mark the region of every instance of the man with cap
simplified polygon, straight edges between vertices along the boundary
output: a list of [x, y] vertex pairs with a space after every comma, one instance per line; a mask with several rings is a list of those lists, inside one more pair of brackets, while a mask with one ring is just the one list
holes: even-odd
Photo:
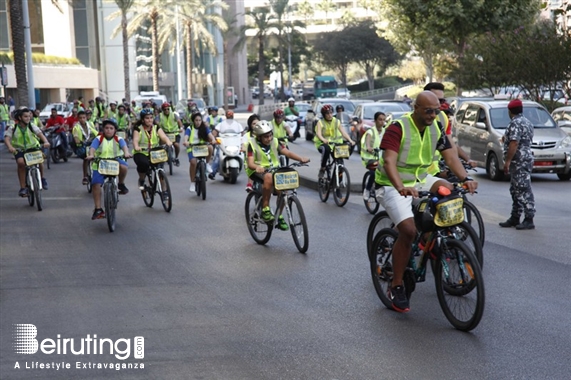
[[[225, 112], [226, 119], [216, 125], [216, 126], [212, 131], [212, 133], [215, 138], [222, 134], [230, 132], [241, 133], [239, 134], [244, 135], [246, 131], [242, 125], [234, 119], [234, 113], [231, 109]], [[213, 180], [215, 179], [215, 176], [218, 171], [220, 163], [218, 152], [218, 146], [214, 155], [212, 167], [207, 163], [207, 171], [209, 171], [209, 178]]]
[[[531, 175], [534, 159], [531, 149], [534, 133], [534, 129], [533, 125], [523, 114], [523, 102], [517, 98], [508, 103], [508, 113], [511, 120], [502, 139], [504, 154], [504, 173], [511, 175], [510, 186], [510, 192], [512, 199], [512, 205], [511, 216], [507, 221], [499, 223], [501, 227], [511, 227], [515, 226], [517, 230], [535, 229], [533, 221], [535, 213], [535, 203], [531, 185]], [[523, 211], [524, 219], [520, 224], [520, 218]]]

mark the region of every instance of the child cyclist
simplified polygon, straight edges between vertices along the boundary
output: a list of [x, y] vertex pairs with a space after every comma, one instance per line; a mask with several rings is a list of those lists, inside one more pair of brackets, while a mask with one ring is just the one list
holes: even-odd
[[[262, 218], [269, 223], [273, 222], [275, 218], [269, 206], [270, 198], [274, 190], [272, 173], [266, 172], [267, 169], [280, 166], [279, 155], [283, 155], [292, 159], [305, 163], [309, 162], [308, 158], [300, 156], [290, 151], [284, 146], [279, 143], [277, 138], [274, 137], [272, 127], [267, 121], [259, 121], [252, 130], [253, 137], [251, 137], [247, 152], [247, 164], [246, 171], [249, 177], [254, 181], [262, 184]], [[278, 228], [286, 231], [289, 227], [280, 214]]]
[[186, 130], [183, 145], [187, 148], [187, 152], [190, 164], [189, 170], [191, 185], [189, 189], [190, 192], [194, 191], [194, 186], [197, 161], [193, 154], [193, 145], [211, 143], [208, 147], [208, 155], [206, 159], [207, 163], [209, 162], [213, 151], [212, 145], [215, 144], [215, 140], [207, 123], [202, 118], [201, 112], [197, 112], [191, 115], [191, 125]]
[[379, 153], [375, 154], [375, 149], [380, 149], [380, 144], [384, 130], [383, 128], [386, 123], [386, 115], [382, 112], [375, 112], [374, 117], [375, 125], [366, 131], [361, 138], [361, 156], [362, 164], [370, 171], [370, 175], [364, 189], [363, 196], [363, 200], [368, 200], [370, 196], [370, 192], [374, 183], [375, 177], [375, 172], [379, 162]]

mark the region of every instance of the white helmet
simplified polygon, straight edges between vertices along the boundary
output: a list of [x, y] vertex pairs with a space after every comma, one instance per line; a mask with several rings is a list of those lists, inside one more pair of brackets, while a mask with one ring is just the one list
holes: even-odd
[[263, 120], [259, 122], [258, 122], [254, 128], [253, 127], [253, 132], [256, 137], [257, 135], [257, 137], [270, 132], [274, 129], [273, 128], [272, 125], [267, 121]]
[[288, 100], [288, 102], [293, 102], [291, 101], [295, 102], [295, 99], [292, 97], [291, 96]]

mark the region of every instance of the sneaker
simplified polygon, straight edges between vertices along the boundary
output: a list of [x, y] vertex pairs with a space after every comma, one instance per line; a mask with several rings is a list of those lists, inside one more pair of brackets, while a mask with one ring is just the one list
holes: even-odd
[[319, 171], [318, 178], [321, 179], [325, 178], [325, 169], [321, 168]]
[[370, 196], [370, 191], [366, 189], [363, 192], [363, 198], [365, 201], [369, 200]]
[[41, 179], [42, 183], [42, 186], [43, 190], [48, 190], [48, 183], [46, 179], [44, 178]]
[[206, 170], [208, 174], [209, 172], [209, 174], [213, 172], [211, 165], [208, 162], [206, 165]]
[[88, 178], [86, 177], [84, 177], [82, 181], [82, 185], [87, 185], [88, 183]]
[[268, 207], [264, 207], [262, 210], [262, 218], [265, 222], [269, 223], [274, 221], [275, 218], [269, 206]]
[[407, 299], [404, 287], [402, 286], [398, 286], [389, 288], [388, 292], [388, 296], [392, 303], [393, 309], [398, 312], [404, 313], [410, 310], [409, 304], [409, 300]]
[[195, 185], [193, 184], [195, 183], [191, 183], [190, 187], [189, 188], [189, 192], [192, 192], [190, 193], [194, 192]]
[[180, 162], [178, 158], [174, 160], [174, 162], [175, 166], [179, 167], [180, 166]]
[[522, 230], [535, 229], [535, 226], [533, 222], [533, 218], [524, 218], [523, 222], [520, 224], [516, 225], [516, 229], [518, 230]]
[[145, 188], [145, 183], [144, 179], [140, 179], [138, 180], [139, 190], [144, 190]]
[[91, 219], [94, 220], [98, 219], [102, 219], [105, 218], [105, 212], [102, 210], [104, 209], [98, 208], [100, 209], [95, 209]]
[[278, 223], [277, 228], [280, 230], [285, 231], [289, 230], [289, 226], [285, 221], [283, 216], [281, 214], [278, 219]]
[[118, 184], [119, 194], [124, 195], [128, 193], [129, 191], [127, 187], [126, 187], [124, 183], [120, 183]]
[[27, 197], [29, 195], [29, 191], [28, 188], [21, 188], [19, 191], [18, 195], [21, 197]]
[[215, 175], [214, 173], [210, 173], [209, 175], [208, 173], [208, 178], [211, 180], [215, 180]]
[[505, 228], [512, 227], [519, 225], [519, 216], [518, 218], [514, 218], [513, 216], [504, 222], [500, 222], [499, 224], [500, 226]]
[[252, 183], [247, 183], [246, 187], [245, 189], [248, 194], [250, 192], [254, 190], [253, 189]]

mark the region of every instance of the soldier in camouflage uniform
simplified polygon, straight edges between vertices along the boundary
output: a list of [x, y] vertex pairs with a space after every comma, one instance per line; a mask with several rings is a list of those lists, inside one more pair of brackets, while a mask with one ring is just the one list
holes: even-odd
[[[531, 184], [531, 175], [534, 159], [531, 149], [534, 132], [533, 124], [527, 118], [522, 115], [523, 107], [522, 102], [518, 99], [514, 99], [508, 105], [508, 110], [511, 121], [506, 130], [503, 139], [505, 160], [504, 169], [504, 173], [511, 175], [510, 193], [513, 201], [511, 215], [509, 219], [505, 222], [500, 223], [500, 227], [510, 227], [515, 226], [517, 230], [535, 229], [533, 221], [535, 213], [535, 204]], [[523, 210], [524, 216], [524, 220], [520, 224], [520, 217]]]

